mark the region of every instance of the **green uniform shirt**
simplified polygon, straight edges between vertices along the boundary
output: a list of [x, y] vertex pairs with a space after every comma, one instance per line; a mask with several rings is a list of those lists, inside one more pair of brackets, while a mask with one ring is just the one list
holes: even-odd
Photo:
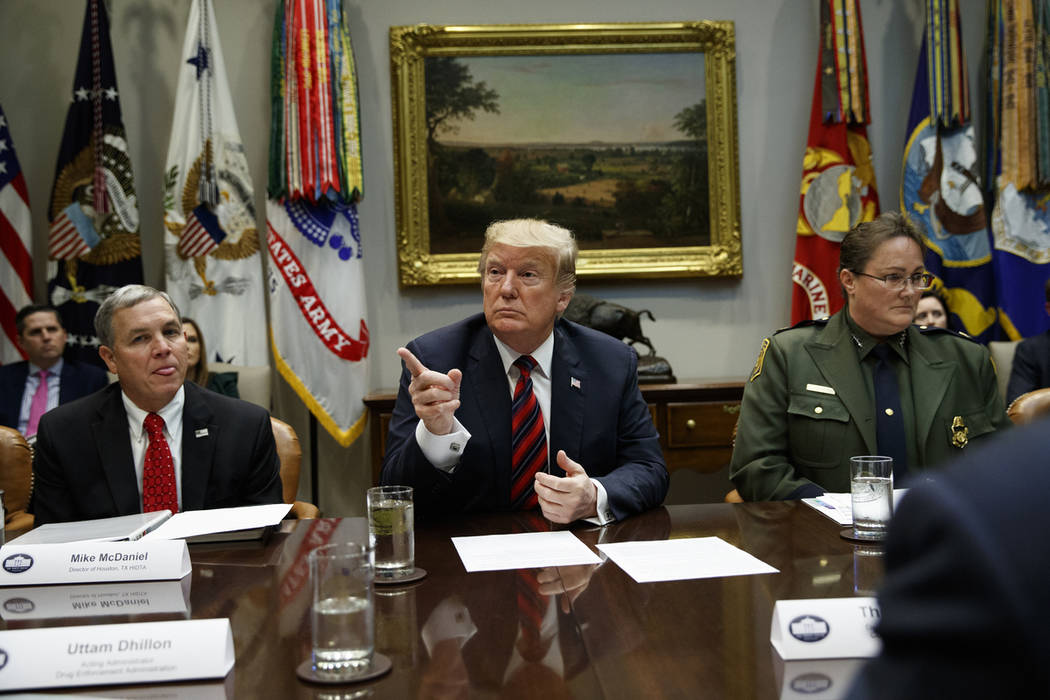
[[[819, 490], [849, 492], [849, 457], [877, 453], [873, 379], [867, 357], [876, 341], [851, 322], [845, 309], [825, 321], [807, 322], [766, 339], [744, 393], [729, 476], [745, 500], [756, 501], [794, 497]], [[951, 331], [910, 327], [895, 340], [894, 369], [898, 379], [911, 473], [956, 457], [971, 444], [1010, 424], [998, 391], [994, 368], [986, 347]]]

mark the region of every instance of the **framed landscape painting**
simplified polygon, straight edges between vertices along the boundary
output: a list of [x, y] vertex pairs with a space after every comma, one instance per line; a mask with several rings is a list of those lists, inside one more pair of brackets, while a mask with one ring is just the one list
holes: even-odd
[[390, 28], [399, 276], [402, 286], [474, 282], [485, 229], [492, 221], [515, 218], [542, 218], [572, 230], [581, 249], [576, 272], [584, 277], [738, 276], [742, 274], [736, 120], [734, 28], [731, 22], [448, 26], [417, 25]]

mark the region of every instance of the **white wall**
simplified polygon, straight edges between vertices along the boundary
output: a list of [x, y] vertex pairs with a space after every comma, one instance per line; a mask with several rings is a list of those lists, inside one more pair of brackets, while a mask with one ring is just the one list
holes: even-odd
[[[815, 70], [819, 13], [816, 0], [602, 1], [533, 0], [526, 2], [459, 0], [346, 0], [358, 69], [366, 183], [360, 217], [368, 277], [368, 320], [372, 336], [371, 387], [394, 388], [400, 368], [393, 349], [421, 333], [479, 310], [479, 292], [474, 286], [399, 290], [396, 264], [388, 30], [391, 25], [423, 23], [440, 24], [621, 22], [727, 19], [735, 22], [744, 276], [739, 280], [693, 280], [585, 281], [582, 290], [634, 308], [650, 308], [657, 320], [642, 327], [681, 379], [746, 376], [764, 334], [789, 322], [790, 275], [801, 168]], [[28, 186], [34, 218], [37, 298], [44, 299], [47, 203], [72, 82], [84, 6], [76, 0], [4, 0], [0, 7], [0, 95]], [[162, 174], [171, 124], [175, 83], [190, 0], [110, 0], [111, 28], [121, 100], [140, 202], [146, 283], [163, 284], [161, 220]], [[922, 29], [921, 1], [867, 0], [862, 5], [872, 107], [870, 135], [882, 209], [897, 208], [900, 160]], [[275, 0], [215, 0], [216, 13], [238, 119], [255, 184], [258, 211], [264, 214], [269, 116], [269, 64]], [[320, 441], [322, 508], [331, 514], [360, 514], [368, 480], [367, 435], [346, 451], [323, 435]], [[983, 40], [984, 1], [961, 0], [972, 92], [977, 95]], [[290, 421], [306, 441], [306, 412], [280, 379], [275, 414]]]

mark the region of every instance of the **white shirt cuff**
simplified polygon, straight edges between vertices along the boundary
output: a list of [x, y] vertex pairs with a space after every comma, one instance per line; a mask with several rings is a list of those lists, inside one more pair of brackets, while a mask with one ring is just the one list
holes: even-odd
[[452, 432], [446, 435], [436, 435], [427, 430], [422, 420], [418, 421], [415, 433], [417, 443], [427, 460], [436, 468], [450, 474], [454, 472], [457, 465], [471, 435], [461, 423], [453, 415], [454, 423]]
[[608, 495], [605, 488], [599, 480], [591, 478], [591, 482], [596, 486], [597, 495], [596, 510], [597, 516], [583, 519], [586, 521], [601, 526], [614, 522], [615, 518], [608, 504]]

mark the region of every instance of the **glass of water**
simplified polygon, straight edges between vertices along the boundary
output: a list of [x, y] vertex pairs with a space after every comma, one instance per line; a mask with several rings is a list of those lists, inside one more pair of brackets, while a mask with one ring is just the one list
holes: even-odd
[[851, 496], [853, 520], [853, 533], [855, 538], [869, 540], [881, 540], [885, 537], [893, 511], [893, 493], [892, 458], [887, 456], [855, 456], [850, 459], [851, 479]]
[[373, 571], [371, 550], [360, 542], [324, 545], [310, 552], [309, 562], [312, 591], [312, 653], [314, 670], [318, 676], [333, 679], [349, 679], [370, 669], [374, 652], [374, 624]]
[[414, 521], [413, 488], [405, 486], [380, 486], [367, 489], [367, 503], [370, 543], [374, 551], [375, 574], [377, 579], [390, 580], [411, 576], [414, 572]]

